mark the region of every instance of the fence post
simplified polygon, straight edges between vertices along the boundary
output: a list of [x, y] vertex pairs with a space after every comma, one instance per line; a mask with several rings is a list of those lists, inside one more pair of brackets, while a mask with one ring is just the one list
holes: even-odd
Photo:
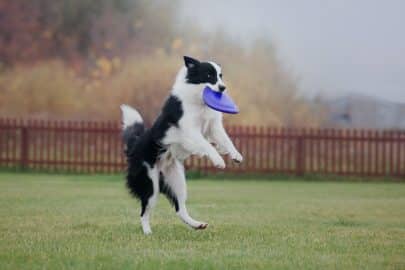
[[29, 160], [28, 158], [29, 152], [29, 146], [28, 127], [26, 126], [22, 126], [21, 129], [21, 147], [20, 151], [21, 155], [20, 160], [20, 165], [23, 170], [28, 168], [28, 164]]
[[299, 176], [303, 176], [304, 172], [304, 138], [302, 135], [298, 135], [297, 138], [297, 147], [296, 166], [296, 175]]

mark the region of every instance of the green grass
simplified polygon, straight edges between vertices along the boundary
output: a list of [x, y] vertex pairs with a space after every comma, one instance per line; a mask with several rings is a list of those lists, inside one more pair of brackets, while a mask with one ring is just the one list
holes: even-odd
[[204, 231], [196, 231], [189, 229], [178, 220], [165, 198], [161, 197], [152, 217], [153, 234], [147, 237], [142, 234], [138, 220], [139, 204], [128, 195], [121, 176], [90, 176], [2, 173], [0, 177], [0, 269], [258, 269], [405, 269], [405, 185], [396, 183], [309, 182], [290, 181], [247, 181], [195, 180], [189, 182], [189, 210], [193, 217], [209, 222], [210, 226]]

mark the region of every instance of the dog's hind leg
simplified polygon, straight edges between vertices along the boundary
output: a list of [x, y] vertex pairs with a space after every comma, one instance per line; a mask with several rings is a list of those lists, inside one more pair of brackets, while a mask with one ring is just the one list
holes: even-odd
[[145, 179], [145, 183], [143, 186], [144, 190], [138, 194], [138, 196], [141, 202], [141, 219], [140, 217], [142, 227], [144, 234], [148, 234], [152, 233], [150, 225], [150, 215], [153, 208], [156, 204], [159, 192], [159, 174], [157, 168], [150, 168], [149, 166], [145, 165], [147, 169], [146, 175], [144, 175]]
[[186, 206], [187, 195], [186, 180], [185, 176], [184, 167], [182, 163], [178, 160], [172, 159], [170, 163], [162, 170], [162, 174], [160, 176], [160, 190], [169, 200], [175, 208], [177, 214], [181, 219], [185, 223], [195, 229], [205, 229], [208, 225], [207, 223], [194, 220], [188, 213]]

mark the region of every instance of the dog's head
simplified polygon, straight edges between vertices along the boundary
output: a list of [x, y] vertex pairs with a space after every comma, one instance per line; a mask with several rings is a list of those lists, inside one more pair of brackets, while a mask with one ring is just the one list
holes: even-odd
[[213, 62], [201, 62], [193, 58], [184, 55], [184, 63], [186, 68], [185, 81], [188, 84], [197, 85], [201, 85], [201, 89], [207, 86], [216, 91], [221, 92], [225, 91], [226, 87], [222, 79], [222, 74], [221, 67], [217, 64]]

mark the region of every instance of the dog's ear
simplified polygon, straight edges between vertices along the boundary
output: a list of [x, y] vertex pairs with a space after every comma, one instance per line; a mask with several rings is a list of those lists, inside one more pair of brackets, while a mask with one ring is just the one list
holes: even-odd
[[193, 58], [186, 56], [184, 56], [184, 59], [185, 65], [188, 69], [193, 68], [199, 64], [200, 62], [197, 60]]

